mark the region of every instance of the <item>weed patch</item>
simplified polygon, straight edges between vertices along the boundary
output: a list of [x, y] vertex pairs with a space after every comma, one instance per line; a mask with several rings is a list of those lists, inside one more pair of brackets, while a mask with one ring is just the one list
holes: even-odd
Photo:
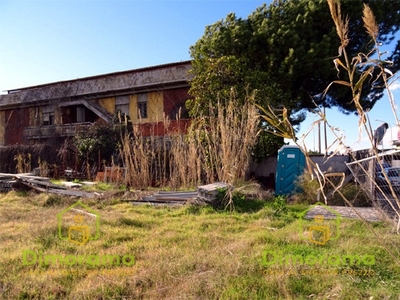
[[[385, 252], [383, 248], [375, 244], [367, 229], [359, 222], [343, 219], [342, 240], [331, 241], [324, 246], [312, 244], [299, 237], [299, 221], [295, 215], [304, 209], [304, 205], [285, 204], [286, 209], [278, 214], [270, 201], [252, 200], [238, 198], [237, 206], [242, 210], [230, 211], [220, 210], [207, 206], [186, 206], [178, 208], [135, 206], [125, 203], [109, 205], [90, 200], [84, 203], [101, 215], [101, 234], [98, 240], [93, 240], [84, 245], [77, 245], [65, 240], [60, 240], [57, 234], [57, 213], [69, 206], [68, 199], [50, 200], [51, 205], [43, 205], [48, 200], [35, 195], [29, 200], [14, 193], [0, 195], [0, 216], [7, 222], [1, 222], [0, 289], [4, 299], [68, 298], [73, 299], [116, 298], [163, 299], [167, 298], [240, 299], [307, 299], [312, 294], [320, 300], [335, 294], [342, 299], [349, 299], [354, 296], [389, 298], [400, 293], [398, 286], [400, 269]], [[283, 255], [291, 255], [300, 258], [339, 255], [374, 255], [377, 263], [370, 267], [374, 276], [364, 276], [365, 268], [359, 265], [320, 266], [313, 268], [304, 264], [289, 264], [276, 267], [262, 265], [263, 252], [267, 250], [282, 251]], [[121, 259], [125, 255], [132, 256], [136, 262], [132, 265], [68, 265], [80, 259], [106, 259], [111, 255], [117, 255]], [[37, 256], [56, 255], [63, 262], [46, 265], [23, 265], [22, 249], [34, 252]], [[398, 249], [400, 242], [396, 235], [388, 234], [389, 225], [381, 223], [375, 225], [375, 229], [387, 243]], [[331, 269], [342, 273], [334, 276], [327, 274]], [[298, 274], [307, 270], [310, 274]], [[319, 271], [319, 275], [311, 274]]]

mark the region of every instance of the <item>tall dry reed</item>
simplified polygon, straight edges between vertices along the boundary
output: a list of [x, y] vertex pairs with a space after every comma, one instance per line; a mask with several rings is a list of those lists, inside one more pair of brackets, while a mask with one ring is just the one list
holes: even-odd
[[[394, 100], [390, 90], [389, 80], [393, 75], [386, 67], [390, 62], [383, 60], [377, 39], [379, 29], [372, 11], [368, 5], [364, 5], [363, 14], [364, 26], [376, 46], [368, 54], [360, 53], [355, 57], [349, 59], [346, 49], [348, 42], [348, 18], [342, 17], [339, 0], [328, 0], [329, 7], [340, 39], [339, 54], [333, 61], [339, 76], [341, 72], [347, 73], [348, 81], [342, 80], [337, 80], [330, 83], [324, 92], [325, 95], [333, 84], [344, 85], [352, 90], [352, 99], [359, 117], [358, 129], [360, 136], [365, 131], [371, 143], [370, 160], [369, 164], [364, 164], [365, 160], [355, 162], [351, 170], [357, 180], [361, 178], [368, 184], [362, 186], [372, 192], [369, 193], [374, 203], [379, 205], [374, 197], [377, 194], [373, 191], [378, 190], [384, 197], [383, 201], [391, 208], [397, 218], [397, 232], [399, 232], [400, 220], [400, 204], [398, 196], [390, 185], [390, 193], [383, 191], [375, 179], [376, 166], [383, 168], [379, 154], [373, 138], [374, 133], [368, 121], [368, 115], [361, 105], [360, 99], [363, 85], [371, 83], [370, 78], [374, 78], [373, 74], [377, 69], [379, 74], [375, 81], [381, 78], [386, 88], [397, 125], [400, 126], [395, 109]], [[309, 175], [315, 175], [319, 183], [319, 191], [327, 205], [327, 197], [324, 192], [324, 187], [329, 185], [338, 193], [347, 205], [351, 207], [380, 244], [384, 247], [396, 263], [400, 265], [398, 254], [394, 250], [393, 246], [385, 244], [372, 227], [359, 213], [353, 206], [352, 201], [346, 198], [341, 189], [342, 185], [335, 184], [308, 156], [308, 152], [304, 141], [309, 132], [298, 139], [292, 126], [286, 109], [277, 110], [271, 107], [261, 109], [265, 112], [262, 117], [274, 127], [273, 133], [292, 140], [303, 150], [306, 156]], [[312, 127], [324, 122], [336, 138], [327, 150], [332, 150], [331, 156], [335, 155], [344, 145], [344, 138], [337, 127], [330, 124], [324, 112], [318, 108], [314, 111], [320, 118], [312, 124]], [[390, 181], [385, 173], [386, 182]]]
[[[258, 114], [250, 96], [246, 101], [246, 105], [237, 106], [236, 94], [232, 93], [225, 106], [218, 102], [214, 108], [211, 104], [208, 116], [204, 115], [192, 121], [191, 125], [186, 132], [180, 131], [177, 125], [173, 131], [170, 119], [166, 118], [162, 120], [164, 132], [160, 135], [158, 122], [151, 124], [150, 135], [145, 136], [141, 128], [141, 123], [134, 125], [132, 131], [125, 134], [122, 138], [122, 146], [121, 151], [125, 166], [129, 170], [126, 179], [129, 186], [140, 188], [151, 186], [169, 187], [174, 189], [194, 187], [200, 184], [222, 181], [233, 185], [237, 180], [243, 180], [246, 173], [251, 155], [250, 150], [254, 146], [257, 134]], [[180, 122], [179, 115], [176, 122]]]

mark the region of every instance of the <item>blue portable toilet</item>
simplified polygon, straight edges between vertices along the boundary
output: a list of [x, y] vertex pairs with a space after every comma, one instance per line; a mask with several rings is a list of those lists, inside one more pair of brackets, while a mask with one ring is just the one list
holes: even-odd
[[298, 146], [290, 145], [285, 145], [279, 149], [278, 154], [276, 174], [275, 183], [275, 194], [279, 195], [283, 195], [292, 194], [296, 189], [296, 180], [298, 176], [304, 174], [305, 164], [305, 156], [301, 150]]

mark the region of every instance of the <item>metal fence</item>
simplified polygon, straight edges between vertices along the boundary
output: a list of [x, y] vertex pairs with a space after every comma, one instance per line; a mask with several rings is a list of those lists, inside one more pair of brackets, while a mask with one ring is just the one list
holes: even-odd
[[346, 164], [357, 182], [369, 197], [374, 205], [384, 209], [390, 216], [400, 215], [400, 150], [391, 150], [373, 156], [372, 153], [368, 157], [347, 163]]

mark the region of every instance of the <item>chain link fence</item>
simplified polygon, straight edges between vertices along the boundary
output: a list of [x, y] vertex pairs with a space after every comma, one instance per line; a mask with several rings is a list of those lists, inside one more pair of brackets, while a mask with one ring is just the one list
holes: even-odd
[[400, 215], [400, 150], [391, 150], [375, 155], [371, 154], [367, 157], [347, 163], [346, 164], [357, 182], [372, 201], [373, 205], [383, 209], [391, 218], [399, 219]]

